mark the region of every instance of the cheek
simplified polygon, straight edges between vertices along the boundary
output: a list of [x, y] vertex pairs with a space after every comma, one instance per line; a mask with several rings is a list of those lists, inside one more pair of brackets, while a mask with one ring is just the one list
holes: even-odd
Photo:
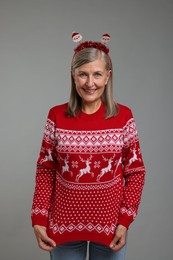
[[79, 85], [76, 85], [76, 91], [80, 98], [81, 97], [83, 96], [82, 89]]
[[75, 81], [76, 87], [80, 88], [81, 87], [85, 84], [85, 80], [77, 78], [76, 79]]
[[81, 80], [77, 79], [76, 79], [75, 83], [76, 87], [76, 91], [77, 91], [79, 95], [83, 86], [83, 84]]
[[105, 79], [100, 81], [99, 81], [97, 85], [102, 89], [104, 89], [106, 84], [106, 80]]

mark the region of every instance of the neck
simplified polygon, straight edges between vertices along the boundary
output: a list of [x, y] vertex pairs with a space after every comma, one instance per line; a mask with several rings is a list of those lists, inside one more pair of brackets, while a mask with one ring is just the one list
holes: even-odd
[[82, 111], [87, 114], [92, 114], [96, 112], [99, 108], [101, 104], [101, 100], [96, 101], [98, 102], [90, 103], [82, 103]]

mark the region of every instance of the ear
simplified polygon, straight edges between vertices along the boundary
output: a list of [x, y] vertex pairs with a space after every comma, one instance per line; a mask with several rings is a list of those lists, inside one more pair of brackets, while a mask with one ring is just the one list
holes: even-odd
[[108, 78], [110, 78], [112, 71], [110, 70], [108, 70]]
[[71, 78], [75, 85], [76, 85], [75, 74], [74, 70], [71, 70]]
[[106, 83], [107, 84], [111, 75], [112, 71], [110, 70], [108, 70]]
[[74, 75], [75, 77], [74, 72], [74, 71], [71, 70], [71, 76], [74, 80]]

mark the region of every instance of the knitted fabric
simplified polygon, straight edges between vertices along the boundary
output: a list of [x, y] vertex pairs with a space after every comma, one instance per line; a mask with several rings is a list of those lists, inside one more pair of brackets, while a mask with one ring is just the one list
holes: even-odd
[[114, 236], [117, 224], [122, 224], [128, 228], [137, 215], [144, 183], [145, 169], [143, 162], [135, 122], [131, 110], [124, 106], [119, 104], [119, 113], [114, 117], [107, 119], [104, 118], [105, 110], [103, 102], [101, 106], [95, 113], [91, 114], [79, 113], [77, 117], [73, 118], [67, 117], [65, 113], [68, 104], [60, 105], [52, 108], [49, 112], [44, 132], [42, 144], [37, 164], [35, 192], [34, 195], [32, 209], [32, 225], [36, 225], [46, 226], [48, 234], [58, 245], [62, 243], [78, 240], [86, 240], [101, 243], [108, 246], [112, 240]]

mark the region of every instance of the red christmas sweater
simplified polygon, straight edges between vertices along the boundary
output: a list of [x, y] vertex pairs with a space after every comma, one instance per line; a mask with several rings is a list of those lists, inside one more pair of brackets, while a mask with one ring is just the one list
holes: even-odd
[[35, 189], [32, 208], [32, 225], [37, 225], [46, 226], [48, 235], [58, 244], [78, 240], [84, 240], [96, 242], [104, 244], [108, 246], [113, 238], [117, 224], [122, 224], [128, 228], [130, 224], [136, 217], [144, 183], [145, 170], [140, 149], [139, 141], [135, 123], [131, 110], [124, 106], [119, 104], [119, 113], [114, 117], [107, 119], [104, 118], [105, 114], [104, 103], [94, 114], [86, 114], [82, 112], [75, 118], [68, 118], [65, 113], [68, 104], [63, 104], [50, 109], [45, 127], [41, 149], [37, 164], [36, 181]]

